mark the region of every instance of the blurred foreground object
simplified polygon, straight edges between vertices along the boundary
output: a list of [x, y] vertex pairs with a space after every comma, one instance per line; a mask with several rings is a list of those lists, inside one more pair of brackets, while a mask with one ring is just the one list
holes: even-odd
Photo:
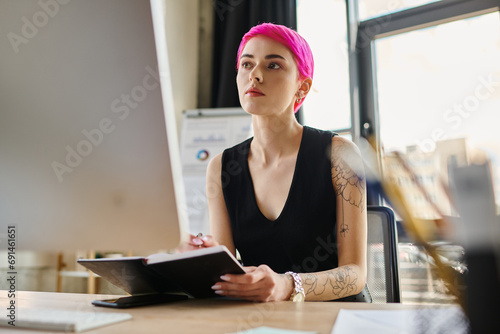
[[[466, 270], [463, 266], [446, 260], [440, 253], [439, 244], [434, 242], [442, 237], [450, 228], [451, 224], [447, 216], [443, 214], [441, 209], [436, 206], [412, 169], [399, 152], [393, 152], [389, 154], [383, 154], [374, 148], [373, 142], [361, 141], [359, 146], [366, 165], [367, 183], [371, 190], [377, 192], [379, 196], [384, 198], [400, 217], [405, 231], [413, 242], [419, 247], [423, 249], [428, 256], [426, 261], [436, 268], [437, 274], [444, 284], [446, 294], [451, 295], [464, 309], [462, 275]], [[407, 183], [411, 183], [414, 191], [420, 193], [422, 197], [432, 208], [434, 218], [421, 219], [419, 210], [409, 200]], [[447, 189], [441, 181], [440, 185], [448, 197]], [[390, 160], [382, 158], [388, 155], [392, 156]]]
[[[442, 192], [446, 195], [454, 213], [460, 217], [453, 217], [443, 212], [437, 205], [412, 168], [398, 152], [391, 152], [392, 159], [390, 164], [386, 164], [380, 151], [372, 150], [367, 156], [371, 161], [370, 166], [377, 166], [375, 156], [385, 163], [379, 165], [383, 172], [371, 171], [366, 174], [373, 179], [368, 183], [379, 183], [380, 195], [387, 199], [402, 219], [404, 228], [413, 241], [424, 249], [431, 259], [450, 294], [455, 297], [466, 313], [469, 320], [471, 333], [497, 333], [497, 317], [500, 313], [500, 250], [500, 222], [496, 214], [495, 200], [490, 163], [485, 156], [482, 163], [460, 165], [452, 161], [448, 165], [448, 185], [443, 180], [442, 175], [437, 175]], [[464, 248], [467, 267], [463, 266], [454, 267], [444, 261], [433, 241], [441, 238], [448, 239]], [[401, 182], [401, 173], [406, 174], [409, 181], [425, 200], [435, 214], [435, 218], [423, 219], [418, 216], [422, 213], [408, 201], [407, 191], [409, 187]]]
[[[469, 319], [471, 333], [496, 333], [499, 327], [497, 318], [500, 313], [500, 220], [497, 215], [490, 162], [486, 154], [476, 154], [475, 164], [469, 160], [460, 162], [455, 159], [447, 159], [447, 170], [430, 176], [437, 178], [434, 183], [440, 187], [440, 191], [447, 197], [451, 212], [443, 212], [422, 182], [422, 176], [417, 175], [410, 164], [406, 162], [402, 154], [396, 152], [386, 153], [372, 139], [358, 143], [366, 165], [367, 184], [378, 193], [379, 199], [383, 198], [387, 200], [401, 218], [404, 228], [412, 240], [428, 254], [444, 283], [448, 293], [456, 298]], [[446, 239], [462, 247], [465, 251], [464, 259], [467, 265], [446, 263], [440, 255], [437, 245], [433, 240]], [[422, 210], [409, 201], [409, 188], [413, 195], [419, 194], [430, 209], [426, 211], [427, 219], [422, 219]]]
[[500, 267], [500, 222], [496, 214], [495, 199], [492, 181], [490, 163], [486, 163], [460, 167], [456, 166], [450, 166], [450, 191], [460, 217], [455, 220], [454, 228], [456, 241], [465, 247], [465, 258], [468, 265], [468, 272], [465, 276], [466, 291], [465, 298], [465, 309], [469, 317], [472, 334], [479, 333], [490, 333], [497, 332], [499, 326], [497, 317], [500, 313], [500, 277], [499, 273]]

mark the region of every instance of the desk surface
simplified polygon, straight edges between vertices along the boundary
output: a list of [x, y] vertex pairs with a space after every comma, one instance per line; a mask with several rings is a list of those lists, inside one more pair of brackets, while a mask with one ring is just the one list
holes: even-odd
[[[150, 334], [159, 333], [201, 333], [205, 334], [216, 333], [232, 333], [262, 326], [268, 326], [286, 329], [313, 331], [323, 334], [330, 334], [340, 308], [349, 309], [379, 309], [383, 310], [416, 308], [416, 306], [397, 304], [381, 304], [321, 302], [307, 302], [302, 304], [290, 302], [262, 303], [255, 303], [242, 301], [217, 299], [197, 300], [193, 299], [173, 303], [127, 309], [114, 309], [91, 306], [91, 300], [108, 298], [113, 296], [78, 294], [35, 292], [17, 292], [17, 299], [16, 303], [22, 313], [22, 308], [46, 308], [85, 311], [104, 312], [123, 312], [132, 314], [133, 318], [124, 322], [103, 327], [84, 333], [146, 333]], [[38, 331], [18, 329], [14, 331], [10, 328], [0, 327], [0, 333], [33, 333]], [[3, 310], [9, 301], [2, 292], [0, 306]]]

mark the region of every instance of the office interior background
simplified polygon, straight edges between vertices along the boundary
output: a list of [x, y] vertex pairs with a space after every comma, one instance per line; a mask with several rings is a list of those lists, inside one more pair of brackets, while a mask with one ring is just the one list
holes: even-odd
[[[436, 211], [418, 188], [413, 179], [398, 165], [397, 152], [407, 161], [432, 202], [446, 215], [457, 215], [440, 184], [442, 179], [447, 184], [449, 164], [468, 164], [487, 160], [491, 162], [494, 190], [500, 192], [500, 136], [497, 128], [500, 121], [500, 25], [499, 2], [490, 0], [433, 1], [429, 0], [249, 0], [167, 0], [167, 36], [171, 66], [175, 110], [180, 134], [183, 111], [192, 109], [238, 107], [237, 101], [234, 68], [237, 43], [248, 29], [259, 22], [269, 21], [287, 25], [297, 29], [311, 45], [315, 58], [315, 73], [312, 90], [297, 117], [302, 124], [337, 132], [359, 144], [362, 150], [369, 150], [365, 140], [373, 140], [379, 150], [379, 166], [383, 176], [404, 187], [406, 198], [423, 223], [438, 217]], [[88, 273], [75, 265], [75, 259], [85, 255], [86, 250], [75, 254], [47, 254], [22, 253], [18, 262], [25, 264], [19, 271], [24, 277], [19, 283], [18, 290], [88, 292]], [[402, 303], [449, 303], [454, 302], [425, 252], [412, 239], [399, 224], [399, 254]], [[435, 240], [444, 259], [458, 271], [466, 270], [463, 264], [463, 249], [444, 234], [438, 234]], [[122, 293], [105, 282], [100, 282], [97, 293]], [[370, 197], [371, 203], [388, 204], [375, 195]], [[496, 196], [497, 214], [500, 206], [500, 196]], [[72, 272], [72, 275], [60, 276], [62, 271]]]

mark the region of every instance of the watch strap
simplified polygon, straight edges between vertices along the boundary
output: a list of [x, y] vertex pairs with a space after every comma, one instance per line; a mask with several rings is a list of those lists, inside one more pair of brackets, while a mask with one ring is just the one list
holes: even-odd
[[297, 273], [290, 271], [285, 273], [286, 275], [290, 275], [292, 279], [293, 283], [294, 290], [290, 296], [290, 300], [296, 302], [301, 302], [305, 300], [305, 294], [304, 289], [302, 285], [302, 281], [301, 276]]

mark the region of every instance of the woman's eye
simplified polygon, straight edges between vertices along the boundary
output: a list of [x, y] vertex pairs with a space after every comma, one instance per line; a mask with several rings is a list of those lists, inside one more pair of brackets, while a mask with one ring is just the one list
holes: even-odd
[[249, 69], [251, 66], [251, 64], [247, 62], [245, 62], [241, 64], [241, 67], [245, 69]]
[[275, 63], [271, 63], [269, 66], [270, 69], [280, 69], [281, 67], [279, 64]]

